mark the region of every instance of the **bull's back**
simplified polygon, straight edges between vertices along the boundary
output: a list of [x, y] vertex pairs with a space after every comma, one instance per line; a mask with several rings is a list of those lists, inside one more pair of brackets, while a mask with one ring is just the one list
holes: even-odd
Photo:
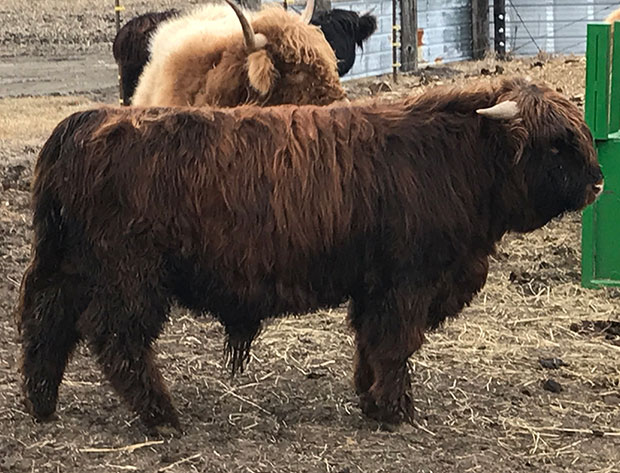
[[[352, 122], [350, 117], [341, 124], [332, 115], [340, 113], [318, 109], [280, 108], [264, 109], [248, 107], [232, 111], [175, 113], [145, 128], [139, 141], [144, 145], [142, 169], [152, 168], [150, 186], [167, 192], [149, 193], [148, 203], [141, 211], [165, 208], [171, 202], [180, 202], [181, 213], [177, 216], [184, 219], [185, 231], [198, 234], [206, 227], [219, 229], [203, 237], [212, 240], [205, 245], [220, 248], [225, 247], [233, 254], [236, 246], [234, 235], [244, 235], [244, 245], [267, 248], [273, 244], [270, 253], [274, 254], [288, 247], [299, 252], [313, 252], [327, 248], [348, 237], [361, 206], [367, 219], [372, 217], [372, 195], [376, 192], [373, 172], [358, 173], [364, 162], [359, 147], [365, 145], [350, 134], [371, 133]], [[177, 182], [169, 180], [174, 175]]]
[[86, 227], [92, 242], [127, 246], [127, 241], [140, 241], [139, 253], [146, 247], [157, 249], [165, 260], [173, 285], [186, 305], [214, 308], [218, 301], [236, 299], [257, 303], [268, 313], [291, 312], [296, 307], [314, 308], [339, 303], [359, 277], [373, 232], [378, 228], [376, 174], [362, 156], [362, 147], [367, 154], [369, 144], [359, 138], [370, 137], [374, 131], [366, 121], [352, 117], [346, 109], [280, 107], [274, 108], [243, 107], [230, 111], [179, 109], [111, 110], [80, 144], [83, 161], [67, 168], [69, 181], [79, 183], [82, 200], [67, 199]]
[[[201, 213], [225, 210], [236, 217], [249, 209], [269, 204], [273, 216], [277, 212], [319, 212], [326, 207], [340, 209], [345, 201], [349, 202], [358, 185], [372, 186], [371, 182], [354, 182], [358, 176], [354, 168], [355, 147], [364, 147], [352, 135], [373, 133], [363, 124], [355, 124], [348, 115], [339, 124], [333, 112], [319, 108], [276, 107], [269, 109], [254, 107], [242, 107], [229, 111], [217, 111], [190, 109], [128, 109], [106, 108], [75, 113], [61, 122], [50, 136], [39, 157], [37, 169], [61, 159], [65, 165], [54, 170], [58, 179], [71, 182], [83, 182], [84, 191], [98, 183], [130, 189], [125, 197], [145, 212], [148, 205], [171, 206], [171, 201], [156, 196], [175, 191], [183, 198], [199, 200]], [[126, 186], [130, 180], [140, 184], [135, 186]], [[221, 208], [213, 208], [220, 201]], [[163, 192], [153, 192], [154, 187]]]
[[352, 242], [378, 225], [376, 173], [363, 157], [362, 147], [367, 156], [369, 143], [360, 139], [374, 133], [367, 122], [355, 118], [345, 109], [279, 107], [275, 108], [242, 107], [232, 111], [152, 109], [108, 109], [103, 112], [93, 112], [87, 129], [70, 131], [64, 148], [73, 148], [58, 179], [73, 183], [62, 190], [64, 204], [83, 221], [87, 232], [108, 244], [124, 245], [131, 234], [146, 235], [163, 251], [169, 254], [191, 254], [215, 272], [227, 275], [226, 283], [264, 279], [274, 281], [277, 273], [281, 284], [294, 285], [297, 275], [327, 267], [323, 260], [335, 261], [351, 249]]

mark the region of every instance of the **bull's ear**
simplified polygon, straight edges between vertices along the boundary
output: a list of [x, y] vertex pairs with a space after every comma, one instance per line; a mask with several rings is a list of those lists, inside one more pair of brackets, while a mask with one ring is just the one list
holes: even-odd
[[269, 54], [265, 49], [261, 49], [250, 54], [247, 59], [247, 67], [249, 82], [251, 86], [263, 96], [268, 94], [272, 89], [276, 80], [277, 72]]
[[512, 101], [503, 101], [493, 106], [488, 108], [480, 109], [476, 110], [477, 113], [487, 118], [497, 120], [506, 120], [514, 118], [519, 115], [519, 108], [516, 102]]
[[261, 33], [257, 33], [256, 35], [255, 33], [255, 47], [258, 51], [258, 49], [263, 49], [266, 45], [268, 41], [266, 36], [265, 35]]

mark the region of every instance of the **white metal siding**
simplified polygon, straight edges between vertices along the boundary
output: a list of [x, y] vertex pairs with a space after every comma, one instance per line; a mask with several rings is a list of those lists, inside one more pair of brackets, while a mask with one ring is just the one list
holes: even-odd
[[418, 14], [418, 28], [424, 30], [422, 53], [422, 60], [427, 62], [442, 61], [447, 62], [472, 58], [472, 33], [471, 0], [418, 0], [417, 4]]
[[[439, 60], [446, 62], [471, 58], [472, 52], [471, 0], [417, 0], [418, 28], [424, 30], [423, 44], [421, 52], [423, 61], [432, 62]], [[356, 60], [352, 70], [341, 79], [345, 80], [388, 73], [392, 71], [392, 0], [332, 0], [332, 7], [353, 10], [359, 13], [373, 9], [378, 21], [378, 29], [365, 44], [363, 51], [357, 50]], [[299, 10], [305, 2], [301, 0], [294, 6]]]
[[[516, 55], [535, 55], [540, 50], [550, 53], [579, 54], [585, 54], [586, 38], [586, 26], [588, 22], [601, 21], [616, 8], [620, 7], [618, 0], [506, 0], [506, 19], [507, 51], [511, 52]], [[493, 45], [493, 12], [491, 0], [490, 5], [491, 33], [491, 45]]]

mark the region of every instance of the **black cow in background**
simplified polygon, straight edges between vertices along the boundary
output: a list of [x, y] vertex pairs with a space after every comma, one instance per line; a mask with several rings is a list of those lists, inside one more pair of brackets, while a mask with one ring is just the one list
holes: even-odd
[[363, 42], [367, 40], [377, 29], [377, 21], [376, 16], [372, 15], [368, 12], [361, 15], [353, 11], [340, 9], [333, 9], [325, 11], [319, 11], [314, 14], [310, 23], [320, 27], [326, 39], [334, 51], [338, 60], [338, 71], [340, 76], [345, 75], [353, 67], [355, 60], [356, 46], [363, 47]]
[[131, 100], [143, 69], [149, 59], [149, 40], [161, 22], [178, 15], [179, 11], [172, 9], [161, 12], [151, 12], [140, 15], [130, 20], [117, 32], [113, 44], [113, 56], [120, 69], [122, 88], [122, 94], [121, 101], [122, 105], [130, 105]]

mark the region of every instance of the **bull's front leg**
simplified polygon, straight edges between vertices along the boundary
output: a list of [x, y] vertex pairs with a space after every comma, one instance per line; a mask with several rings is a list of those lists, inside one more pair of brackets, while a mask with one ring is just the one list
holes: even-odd
[[399, 300], [400, 294], [395, 291], [388, 300], [376, 301], [352, 300], [348, 316], [356, 333], [355, 386], [360, 399], [361, 409], [366, 415], [379, 421], [395, 424], [412, 421], [414, 412], [408, 364], [409, 357], [420, 348], [424, 339], [424, 330], [430, 298], [422, 295], [415, 303]]
[[[354, 384], [356, 392], [360, 397], [368, 393], [375, 380], [372, 368], [369, 363], [367, 354], [365, 351], [365, 346], [359, 344], [359, 337], [356, 329], [356, 349], [354, 361]], [[360, 321], [365, 311], [365, 305], [361, 297], [350, 300], [348, 308], [348, 317], [351, 324], [355, 329], [356, 323]]]

